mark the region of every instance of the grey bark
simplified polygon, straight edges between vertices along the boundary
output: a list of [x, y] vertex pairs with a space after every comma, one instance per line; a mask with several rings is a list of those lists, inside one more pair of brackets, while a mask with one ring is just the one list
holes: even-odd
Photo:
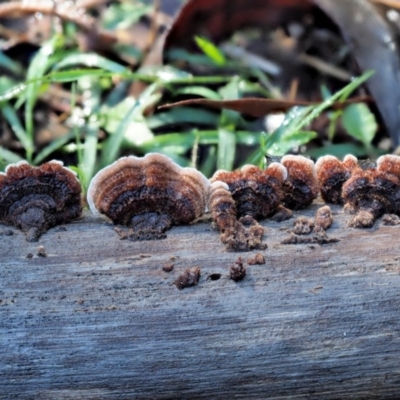
[[[248, 266], [245, 280], [236, 283], [229, 278], [229, 267], [240, 255], [244, 261], [256, 253], [227, 253], [207, 221], [187, 227], [173, 227], [166, 240], [135, 242], [119, 240], [111, 225], [86, 213], [82, 219], [64, 227], [66, 231], [55, 228], [43, 235], [39, 243], [27, 243], [22, 233], [14, 229], [14, 236], [0, 236], [0, 399], [143, 399], [194, 398], [347, 399], [398, 398], [400, 387], [400, 299], [399, 226], [383, 226], [380, 219], [372, 229], [358, 230], [344, 227], [348, 218], [339, 207], [333, 207], [335, 222], [327, 233], [342, 240], [329, 244], [280, 245], [294, 220], [281, 223], [265, 220], [267, 249], [262, 251], [267, 264]], [[186, 267], [201, 267], [200, 283], [194, 287], [178, 291], [173, 282]], [[37, 245], [43, 245], [48, 257], [37, 257]], [[169, 273], [162, 271], [162, 265], [173, 262], [174, 270]], [[295, 215], [313, 215], [317, 208], [313, 207]], [[35, 256], [26, 259], [28, 252]]]

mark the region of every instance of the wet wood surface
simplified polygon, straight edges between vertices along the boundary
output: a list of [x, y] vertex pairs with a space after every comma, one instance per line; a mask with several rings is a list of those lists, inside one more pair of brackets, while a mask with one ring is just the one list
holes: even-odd
[[[13, 236], [0, 235], [0, 399], [138, 399], [199, 398], [340, 399], [398, 398], [400, 387], [400, 253], [399, 246], [400, 226], [384, 226], [379, 219], [374, 228], [359, 230], [344, 227], [348, 218], [339, 207], [333, 207], [335, 221], [328, 234], [341, 240], [337, 243], [327, 244], [280, 245], [294, 220], [278, 223], [265, 220], [267, 249], [261, 252], [266, 258], [266, 265], [248, 265], [246, 278], [237, 284], [229, 278], [229, 267], [240, 255], [245, 261], [257, 252], [227, 253], [208, 221], [187, 227], [173, 227], [166, 240], [135, 242], [119, 240], [111, 225], [86, 213], [82, 219], [62, 228], [51, 229], [36, 243], [27, 243], [22, 233], [14, 229]], [[201, 267], [201, 277], [198, 286], [178, 291], [173, 282], [186, 267]], [[314, 206], [295, 215], [312, 215], [317, 210]], [[174, 264], [174, 271], [167, 273], [162, 270], [163, 264]], [[38, 246], [43, 246], [47, 257], [38, 257]]]

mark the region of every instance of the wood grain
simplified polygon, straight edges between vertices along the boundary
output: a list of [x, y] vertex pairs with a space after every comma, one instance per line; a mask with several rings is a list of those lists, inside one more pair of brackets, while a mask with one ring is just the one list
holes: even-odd
[[[263, 251], [267, 264], [247, 266], [247, 277], [238, 284], [229, 279], [229, 266], [240, 256], [245, 260], [256, 253], [227, 253], [209, 222], [202, 222], [193, 226], [172, 228], [166, 240], [137, 242], [121, 241], [108, 223], [87, 213], [81, 220], [65, 226], [66, 232], [56, 227], [41, 237], [39, 244], [25, 242], [23, 234], [15, 230], [13, 236], [0, 236], [0, 399], [145, 399], [192, 398], [347, 399], [398, 398], [400, 383], [400, 297], [399, 226], [386, 227], [379, 220], [373, 229], [359, 230], [344, 227], [348, 216], [343, 214], [340, 207], [333, 207], [335, 221], [328, 235], [340, 238], [340, 242], [327, 245], [280, 245], [293, 221], [278, 223], [266, 220], [268, 249]], [[178, 291], [172, 283], [185, 268], [199, 266], [202, 274], [198, 286]], [[174, 263], [174, 270], [168, 274], [161, 269], [165, 263]], [[36, 256], [38, 244], [44, 246], [47, 258]], [[314, 215], [317, 205], [306, 211], [295, 215]], [[221, 279], [211, 280], [210, 274], [221, 274]], [[31, 252], [34, 258], [25, 258]]]

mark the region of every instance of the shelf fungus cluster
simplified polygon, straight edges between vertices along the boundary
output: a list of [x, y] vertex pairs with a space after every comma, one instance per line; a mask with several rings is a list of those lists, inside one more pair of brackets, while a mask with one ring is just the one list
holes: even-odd
[[343, 203], [346, 211], [355, 215], [348, 221], [348, 226], [360, 228], [372, 227], [375, 220], [384, 214], [400, 215], [400, 157], [393, 155], [383, 155], [375, 162], [358, 163], [355, 157], [347, 155], [342, 162], [331, 156], [326, 156], [319, 159], [316, 165], [322, 196], [325, 201], [335, 203]]
[[[280, 162], [272, 162], [265, 170], [248, 164], [238, 171], [217, 171], [210, 180], [194, 168], [182, 168], [166, 156], [159, 154], [149, 154], [142, 158], [133, 156], [124, 157], [98, 172], [89, 185], [87, 201], [93, 213], [105, 215], [114, 223], [115, 229], [122, 239], [145, 240], [164, 238], [168, 229], [174, 225], [189, 224], [200, 218], [208, 208], [214, 224], [220, 233], [220, 238], [228, 251], [248, 251], [268, 247], [263, 241], [266, 229], [258, 223], [269, 216], [277, 222], [290, 218], [293, 210], [301, 210], [310, 205], [319, 194], [327, 204], [344, 204], [344, 209], [353, 214], [347, 225], [351, 227], [371, 227], [377, 218], [385, 214], [383, 224], [400, 224], [400, 157], [392, 155], [381, 156], [376, 162], [359, 162], [355, 156], [346, 156], [342, 161], [332, 156], [321, 157], [316, 163], [302, 156], [285, 155]], [[27, 241], [37, 241], [41, 235], [51, 227], [68, 222], [81, 215], [81, 186], [74, 172], [66, 168], [59, 161], [51, 161], [39, 167], [33, 167], [25, 162], [9, 165], [4, 173], [0, 173], [0, 222], [18, 227], [25, 232]], [[329, 243], [336, 240], [327, 237], [326, 232], [333, 220], [330, 208], [325, 206], [319, 209], [314, 219], [300, 217], [296, 219], [289, 238], [285, 243]]]
[[209, 207], [215, 224], [221, 233], [220, 239], [230, 251], [245, 251], [267, 247], [262, 242], [265, 229], [257, 221], [270, 215], [277, 211], [281, 203], [283, 196], [282, 186], [287, 176], [286, 168], [281, 164], [273, 163], [265, 171], [257, 167], [248, 165], [237, 171], [229, 172], [221, 170], [217, 171], [211, 179], [211, 184], [209, 200]]
[[53, 226], [69, 222], [81, 215], [81, 186], [74, 172], [64, 167], [60, 161], [50, 161], [38, 167], [32, 167], [25, 160], [16, 164], [12, 164], [7, 167], [4, 173], [0, 173], [0, 221], [6, 224], [16, 226], [25, 232], [27, 241], [37, 241], [43, 233]]
[[114, 224], [127, 228], [116, 228], [121, 238], [128, 238], [134, 240], [146, 240], [157, 239], [165, 237], [165, 233], [172, 225], [189, 224], [204, 214], [207, 200], [209, 181], [198, 171], [192, 168], [182, 168], [164, 155], [151, 153], [142, 158], [131, 156], [121, 158], [109, 166], [99, 171], [90, 183], [87, 200], [91, 210], [96, 214], [105, 214]]

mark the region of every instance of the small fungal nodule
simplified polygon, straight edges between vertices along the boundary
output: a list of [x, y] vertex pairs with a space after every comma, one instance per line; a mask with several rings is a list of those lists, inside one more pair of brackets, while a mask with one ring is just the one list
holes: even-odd
[[202, 173], [192, 168], [181, 168], [165, 155], [151, 153], [142, 158], [133, 156], [123, 157], [97, 173], [90, 183], [87, 200], [91, 210], [96, 214], [103, 214], [112, 220], [114, 224], [129, 227], [128, 235], [130, 239], [143, 240], [155, 239], [165, 237], [165, 231], [173, 225], [188, 224], [203, 215], [206, 206], [209, 182]]
[[81, 186], [74, 172], [64, 167], [61, 161], [50, 161], [38, 167], [30, 166], [25, 160], [12, 165], [7, 166], [5, 173], [0, 173], [0, 221], [9, 225], [14, 225], [25, 232], [27, 241], [38, 241], [39, 237], [51, 227], [68, 222], [80, 216], [82, 211], [81, 202]]

